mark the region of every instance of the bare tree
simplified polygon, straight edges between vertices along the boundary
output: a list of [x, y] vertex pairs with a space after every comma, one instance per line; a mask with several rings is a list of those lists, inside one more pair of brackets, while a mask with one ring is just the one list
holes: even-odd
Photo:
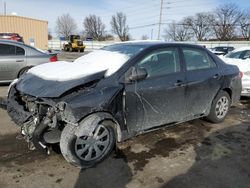
[[120, 39], [121, 41], [125, 41], [129, 40], [129, 30], [128, 26], [126, 22], [126, 16], [125, 14], [121, 12], [117, 12], [116, 15], [114, 15], [112, 16], [110, 24], [111, 24], [112, 32], [116, 34]]
[[100, 40], [104, 40], [105, 36], [105, 26], [103, 22], [102, 24], [101, 18], [95, 15], [89, 15], [89, 16], [85, 18], [83, 23], [85, 32], [87, 37], [91, 37], [95, 40], [102, 41]]
[[213, 30], [216, 36], [219, 40], [230, 40], [234, 38], [235, 36], [235, 32], [236, 24], [239, 23], [240, 20], [242, 16], [242, 12], [237, 5], [233, 4], [226, 4], [217, 8], [214, 12], [214, 17], [211, 21], [211, 24], [213, 28]]
[[69, 38], [69, 35], [73, 34], [77, 29], [77, 25], [75, 21], [70, 15], [71, 14], [63, 14], [63, 15], [58, 17], [56, 23], [56, 31], [58, 35], [62, 35], [63, 36], [67, 39]]
[[165, 39], [169, 40], [178, 41], [186, 41], [191, 39], [192, 38], [192, 34], [188, 25], [185, 20], [182, 21], [177, 23], [175, 22], [170, 23], [167, 29], [165, 29]]
[[250, 8], [244, 11], [239, 23], [240, 25], [240, 30], [243, 37], [249, 40], [250, 40], [250, 11], [249, 13], [250, 9]]
[[186, 18], [185, 21], [192, 31], [198, 41], [206, 40], [205, 39], [207, 36], [208, 38], [211, 33], [211, 28], [210, 23], [209, 25], [211, 18], [212, 20], [212, 15], [209, 13], [198, 13], [194, 16], [191, 16]]

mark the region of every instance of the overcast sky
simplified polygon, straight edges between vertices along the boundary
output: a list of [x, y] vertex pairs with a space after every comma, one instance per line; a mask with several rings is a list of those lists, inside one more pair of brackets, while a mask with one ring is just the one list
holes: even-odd
[[[110, 32], [110, 17], [118, 11], [122, 11], [127, 15], [127, 19], [130, 29], [130, 33], [134, 39], [140, 39], [142, 35], [146, 35], [151, 38], [151, 31], [153, 34], [153, 39], [157, 39], [158, 26], [150, 26], [159, 22], [160, 0], [93, 0], [39, 0], [0, 0], [0, 13], [3, 14], [3, 2], [5, 1], [7, 5], [7, 13], [10, 14], [14, 12], [21, 16], [25, 16], [40, 19], [47, 20], [49, 23], [49, 28], [53, 35], [55, 35], [55, 24], [57, 17], [65, 13], [69, 13], [76, 21], [78, 26], [78, 31], [83, 31], [83, 19], [90, 14], [95, 14], [101, 17], [106, 26], [106, 30]], [[231, 2], [236, 4], [243, 8], [250, 7], [250, 0], [164, 0], [163, 18], [163, 22], [166, 23], [172, 22], [172, 20], [179, 20], [186, 16], [193, 15], [198, 12], [205, 12], [213, 10], [219, 5]], [[162, 31], [163, 32], [166, 25], [162, 25]]]

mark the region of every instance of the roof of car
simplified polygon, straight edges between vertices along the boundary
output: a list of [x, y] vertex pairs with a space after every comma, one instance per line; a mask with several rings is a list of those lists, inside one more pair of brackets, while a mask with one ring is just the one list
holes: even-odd
[[124, 44], [131, 45], [141, 45], [149, 47], [154, 46], [167, 44], [172, 45], [188, 46], [198, 46], [202, 47], [202, 45], [198, 45], [189, 43], [179, 42], [169, 42], [157, 40], [138, 40], [134, 41], [129, 41], [117, 43], [114, 44], [122, 44], [126, 45]]
[[243, 51], [248, 50], [250, 50], [250, 46], [244, 46], [246, 47], [241, 47], [234, 50], [233, 52]]
[[0, 38], [0, 44], [4, 44], [15, 45], [19, 45], [19, 47], [25, 48], [30, 50], [35, 51], [42, 53], [43, 53], [47, 54], [46, 53], [39, 49], [34, 47], [21, 42], [19, 42], [12, 40], [1, 40]]
[[7, 44], [18, 45], [24, 47], [26, 47], [32, 49], [37, 49], [33, 47], [22, 42], [20, 42], [12, 40], [1, 40], [0, 38], [0, 44]]

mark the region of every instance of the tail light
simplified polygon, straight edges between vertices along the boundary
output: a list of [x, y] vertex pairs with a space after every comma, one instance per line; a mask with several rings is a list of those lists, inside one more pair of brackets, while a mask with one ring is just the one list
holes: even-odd
[[54, 57], [53, 55], [50, 59], [50, 62], [54, 62], [58, 61], [58, 59], [56, 55]]
[[243, 72], [240, 71], [239, 75], [241, 79], [243, 76]]

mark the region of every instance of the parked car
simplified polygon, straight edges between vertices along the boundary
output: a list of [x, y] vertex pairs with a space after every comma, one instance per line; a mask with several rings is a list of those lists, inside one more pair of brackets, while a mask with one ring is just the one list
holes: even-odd
[[202, 47], [188, 44], [155, 42], [129, 42], [109, 46], [78, 58], [74, 63], [62, 62], [51, 64], [44, 64], [31, 69], [10, 88], [7, 110], [14, 122], [20, 126], [24, 137], [32, 149], [36, 148], [46, 153], [52, 144], [59, 144], [62, 154], [69, 163], [82, 168], [88, 168], [98, 163], [110, 154], [116, 142], [120, 142], [137, 135], [165, 126], [176, 124], [194, 119], [203, 117], [212, 122], [217, 123], [224, 120], [228, 112], [230, 106], [239, 100], [241, 91], [241, 80], [238, 67], [226, 64], [214, 54]]
[[212, 52], [217, 55], [225, 55], [234, 50], [234, 47], [228, 46], [217, 46], [219, 47], [215, 47], [211, 49]]
[[221, 59], [227, 63], [231, 64], [236, 65], [238, 66], [241, 72], [242, 76], [242, 96], [246, 96], [250, 97], [250, 47], [243, 47], [238, 49], [237, 49], [225, 56], [220, 56]]
[[243, 47], [239, 48], [231, 52], [225, 56], [226, 58], [241, 59], [243, 60], [248, 59], [250, 58], [250, 47]]
[[17, 42], [14, 41], [0, 40], [0, 83], [8, 83], [15, 79], [20, 77], [23, 74], [29, 69], [34, 66], [44, 63], [57, 61], [57, 55], [55, 54], [51, 54], [42, 52], [42, 51], [30, 46]]
[[13, 40], [19, 42], [23, 42], [21, 43], [25, 42], [23, 40], [23, 36], [22, 38], [19, 34], [15, 33], [0, 33], [0, 39], [3, 40]]

